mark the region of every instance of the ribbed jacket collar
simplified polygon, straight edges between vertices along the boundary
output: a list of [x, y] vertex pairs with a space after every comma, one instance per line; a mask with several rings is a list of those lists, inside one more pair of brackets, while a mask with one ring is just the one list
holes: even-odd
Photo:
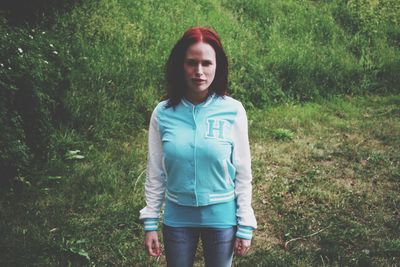
[[185, 97], [182, 98], [181, 103], [186, 106], [189, 107], [197, 106], [198, 107], [205, 107], [209, 105], [215, 96], [216, 95], [215, 92], [210, 93], [208, 96], [204, 101], [200, 103], [195, 105], [192, 103]]

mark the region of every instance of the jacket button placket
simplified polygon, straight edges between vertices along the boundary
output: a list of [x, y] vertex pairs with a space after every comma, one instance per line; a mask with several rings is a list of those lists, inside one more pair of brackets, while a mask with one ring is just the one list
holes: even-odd
[[196, 106], [193, 105], [192, 108], [193, 127], [193, 157], [192, 161], [193, 165], [194, 183], [194, 194], [192, 202], [192, 204], [198, 206], [198, 201], [196, 189], [197, 185], [197, 181], [196, 162], [195, 160], [196, 156], [196, 141], [197, 127], [195, 114], [196, 110]]

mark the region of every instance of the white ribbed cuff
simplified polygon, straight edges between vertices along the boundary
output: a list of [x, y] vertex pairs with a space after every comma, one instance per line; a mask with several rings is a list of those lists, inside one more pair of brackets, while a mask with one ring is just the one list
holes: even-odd
[[237, 237], [244, 239], [252, 240], [253, 231], [256, 230], [252, 227], [248, 226], [243, 226], [239, 225], [237, 229], [236, 236]]

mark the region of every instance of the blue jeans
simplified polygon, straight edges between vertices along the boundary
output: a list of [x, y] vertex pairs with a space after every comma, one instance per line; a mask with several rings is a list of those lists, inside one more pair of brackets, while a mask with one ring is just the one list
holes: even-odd
[[190, 227], [171, 227], [164, 224], [163, 227], [163, 235], [166, 258], [168, 267], [192, 267], [199, 238], [200, 237], [202, 241], [205, 263], [205, 267], [226, 267], [231, 266], [233, 257], [233, 249], [236, 231], [236, 226], [232, 226], [231, 228], [212, 228]]

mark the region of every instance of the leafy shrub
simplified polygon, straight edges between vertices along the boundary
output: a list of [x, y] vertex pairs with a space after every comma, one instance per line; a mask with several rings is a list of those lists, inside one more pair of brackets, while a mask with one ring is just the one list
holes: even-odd
[[0, 27], [0, 91], [1, 153], [1, 181], [6, 181], [16, 176], [26, 173], [31, 162], [45, 163], [47, 159], [50, 137], [56, 125], [67, 117], [63, 105], [63, 96], [68, 84], [67, 76], [68, 68], [58, 54], [63, 53], [59, 50], [57, 44], [46, 32], [34, 29], [30, 30], [9, 27], [4, 20], [0, 20]]
[[59, 13], [70, 9], [74, 4], [81, 0], [2, 0], [0, 3], [0, 10], [2, 10], [5, 17], [11, 25], [23, 25], [27, 24], [36, 25], [42, 24], [43, 20], [49, 21], [53, 19], [56, 13]]

